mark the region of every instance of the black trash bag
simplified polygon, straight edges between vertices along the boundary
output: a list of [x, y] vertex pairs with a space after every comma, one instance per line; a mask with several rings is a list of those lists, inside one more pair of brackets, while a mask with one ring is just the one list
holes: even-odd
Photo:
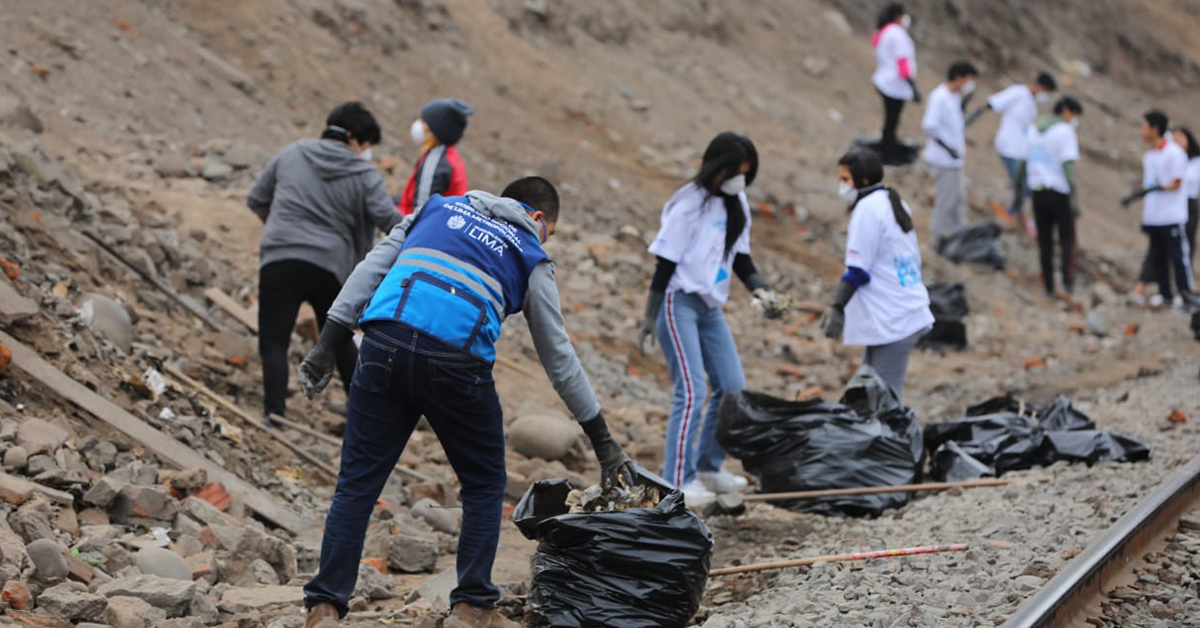
[[[1026, 439], [1032, 436], [1038, 429], [1037, 421], [1031, 417], [1018, 414], [1014, 412], [1001, 411], [992, 413], [927, 424], [924, 429], [925, 447], [930, 450], [935, 450], [945, 442], [954, 441], [973, 450], [990, 451], [981, 461], [990, 464], [997, 450], [1006, 442], [1012, 439]], [[990, 448], [984, 445], [991, 444]]]
[[514, 510], [513, 521], [526, 538], [540, 540], [533, 562], [530, 603], [533, 626], [563, 628], [683, 628], [698, 610], [705, 589], [714, 540], [706, 525], [684, 505], [683, 494], [644, 469], [639, 469], [639, 481], [660, 487], [666, 497], [653, 509], [638, 509], [590, 514], [568, 514], [564, 501], [574, 487], [566, 480], [547, 480], [533, 484]]
[[1001, 227], [992, 220], [963, 228], [942, 238], [937, 244], [937, 252], [956, 264], [971, 263], [985, 266], [1002, 271], [1006, 265], [1006, 256], [1000, 241]]
[[970, 480], [988, 477], [994, 477], [994, 473], [989, 465], [983, 463], [965, 451], [955, 441], [948, 441], [941, 445], [931, 457], [931, 476], [941, 481], [952, 482]]
[[1191, 319], [1190, 328], [1193, 333], [1196, 340], [1200, 342], [1200, 311], [1192, 313]]
[[1086, 414], [1073, 407], [1068, 398], [1063, 395], [1058, 395], [1050, 406], [1042, 409], [1038, 412], [1040, 426], [1046, 431], [1061, 431], [1094, 430], [1096, 425]]
[[[744, 391], [724, 396], [716, 438], [725, 451], [741, 460], [745, 469], [758, 477], [761, 491], [766, 493], [911, 484], [920, 481], [925, 451], [918, 422], [910, 409], [898, 406], [873, 415], [861, 416], [848, 406], [817, 400], [790, 402], [760, 393]], [[877, 516], [887, 509], [903, 506], [910, 498], [909, 493], [887, 493], [774, 502], [778, 505], [803, 511], [842, 516]], [[887, 386], [872, 372], [863, 376], [853, 394], [866, 406], [878, 402], [887, 407]]]
[[952, 349], [961, 350], [967, 346], [966, 318], [970, 311], [964, 284], [960, 283], [936, 284], [927, 287], [930, 298], [930, 308], [934, 321], [931, 331], [920, 338], [917, 347], [923, 349]]
[[875, 370], [870, 365], [863, 365], [849, 381], [841, 399], [840, 403], [850, 408], [860, 416], [865, 418], [885, 412], [904, 408], [896, 392], [880, 378]]
[[1098, 462], [1137, 462], [1149, 459], [1149, 449], [1145, 444], [1127, 437], [1091, 430], [1075, 430], [1071, 431], [1045, 431], [1036, 455], [1046, 465], [1061, 460], [1091, 464]]

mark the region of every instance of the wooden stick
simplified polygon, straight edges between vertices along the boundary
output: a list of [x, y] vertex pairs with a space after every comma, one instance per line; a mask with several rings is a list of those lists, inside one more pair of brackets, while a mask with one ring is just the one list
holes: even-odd
[[[273, 414], [269, 417], [275, 421], [286, 427], [300, 432], [339, 448], [341, 447], [341, 441], [333, 436], [326, 434], [320, 432], [302, 424], [296, 423], [278, 415]], [[437, 481], [416, 471], [411, 470], [396, 464], [393, 468], [397, 472], [422, 482], [437, 483]]]
[[211, 287], [205, 290], [204, 295], [254, 334], [258, 335], [258, 323], [256, 318], [244, 307], [227, 294], [216, 287]]
[[194, 380], [172, 366], [164, 365], [164, 370], [175, 379], [201, 393], [250, 426], [265, 433], [270, 437], [286, 447], [308, 462], [331, 479], [336, 480], [338, 474], [337, 470], [309, 452], [300, 447], [274, 430], [268, 428], [249, 416], [231, 402], [216, 393], [201, 383]]
[[1003, 486], [1021, 482], [1045, 483], [1051, 478], [1045, 476], [1029, 478], [982, 479], [953, 482], [944, 482], [874, 487], [866, 487], [773, 493], [763, 493], [747, 494], [742, 496], [742, 501], [772, 501], [794, 499], [808, 499], [824, 497], [901, 492], [916, 492], [945, 490], [955, 488], [969, 488]]
[[185, 300], [176, 292], [156, 277], [152, 276], [126, 259], [118, 252], [96, 235], [88, 231], [84, 230], [82, 234], [94, 243], [103, 251], [134, 271], [145, 280], [203, 322], [214, 331], [222, 331], [222, 327], [216, 323], [202, 310], [197, 306]]
[[177, 468], [200, 467], [206, 469], [209, 479], [222, 482], [233, 492], [243, 494], [249, 508], [276, 525], [294, 533], [299, 533], [312, 527], [314, 523], [303, 518], [285, 504], [221, 466], [134, 416], [122, 408], [71, 378], [47, 362], [26, 346], [0, 330], [0, 342], [13, 352], [13, 365], [81, 409], [144, 445], [146, 449], [164, 462]]
[[916, 547], [897, 549], [880, 550], [843, 554], [819, 556], [799, 559], [716, 569], [709, 572], [710, 577], [788, 568], [809, 565], [821, 562], [829, 563], [834, 562], [843, 562], [883, 558], [968, 550], [969, 546], [965, 544], [951, 544], [945, 545]]

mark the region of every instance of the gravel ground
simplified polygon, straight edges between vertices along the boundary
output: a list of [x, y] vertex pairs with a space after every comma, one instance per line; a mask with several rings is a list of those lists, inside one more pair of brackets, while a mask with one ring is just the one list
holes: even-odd
[[1109, 594], [1109, 600], [1102, 604], [1102, 612], [1099, 625], [1104, 627], [1147, 626], [1166, 628], [1180, 628], [1200, 626], [1200, 618], [1195, 616], [1200, 600], [1200, 507], [1182, 518], [1176, 533], [1162, 550], [1148, 554], [1145, 561], [1134, 570], [1136, 581], [1116, 589]]

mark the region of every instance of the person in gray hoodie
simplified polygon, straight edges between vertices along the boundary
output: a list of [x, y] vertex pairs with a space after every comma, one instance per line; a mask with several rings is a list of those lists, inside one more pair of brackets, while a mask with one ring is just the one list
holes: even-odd
[[[319, 326], [325, 327], [325, 315], [355, 265], [371, 250], [376, 229], [387, 233], [403, 218], [389, 197], [384, 183], [369, 160], [369, 147], [381, 140], [380, 128], [372, 114], [359, 102], [346, 102], [331, 111], [320, 140], [304, 139], [287, 146], [272, 158], [248, 194], [247, 205], [265, 224], [260, 249], [259, 311], [259, 345], [263, 368], [264, 418], [285, 413], [289, 366], [287, 358], [291, 335], [302, 303], [307, 302], [314, 308]], [[347, 393], [356, 358], [353, 344], [341, 348], [336, 362]]]
[[309, 398], [322, 390], [331, 377], [337, 352], [349, 342], [355, 325], [364, 330], [359, 362], [354, 374], [337, 484], [325, 526], [317, 575], [305, 586], [306, 628], [334, 628], [345, 613], [355, 587], [367, 526], [375, 503], [419, 419], [424, 416], [432, 426], [461, 485], [462, 521], [457, 553], [457, 585], [450, 595], [451, 611], [444, 628], [516, 628], [492, 607], [500, 595], [490, 576], [499, 538], [506, 475], [503, 415], [491, 372], [504, 318], [523, 311], [538, 355], [552, 384], [591, 441], [601, 468], [602, 485], [633, 485], [636, 469], [607, 429], [599, 403], [566, 333], [552, 263], [541, 245], [555, 232], [559, 210], [557, 190], [542, 177], [527, 177], [510, 183], [499, 197], [478, 190], [451, 197], [436, 196], [401, 223], [356, 268], [332, 306], [319, 341], [300, 366], [299, 380]]

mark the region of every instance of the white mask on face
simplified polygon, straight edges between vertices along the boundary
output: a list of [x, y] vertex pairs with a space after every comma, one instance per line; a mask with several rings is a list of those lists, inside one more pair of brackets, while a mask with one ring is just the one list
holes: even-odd
[[912, 23], [912, 19], [910, 15], [906, 14], [901, 17], [901, 19], [899, 23], [902, 28], [906, 30], [910, 28]]
[[727, 180], [721, 184], [720, 189], [721, 192], [728, 195], [735, 196], [742, 192], [746, 187], [746, 176], [739, 174]]
[[359, 157], [368, 162], [372, 162], [372, 152], [370, 148], [368, 148], [364, 150], [359, 154]]
[[1052, 101], [1052, 97], [1049, 93], [1045, 92], [1038, 92], [1035, 97], [1035, 101], [1039, 104], [1046, 104]]
[[857, 200], [858, 194], [858, 190], [850, 184], [843, 182], [839, 182], [838, 189], [838, 196], [848, 205], [852, 204]]
[[968, 80], [962, 87], [960, 91], [963, 96], [967, 96], [973, 94], [976, 88], [974, 80]]
[[423, 144], [426, 138], [426, 132], [422, 120], [418, 119], [411, 124], [410, 133], [411, 138], [415, 144], [419, 145]]

